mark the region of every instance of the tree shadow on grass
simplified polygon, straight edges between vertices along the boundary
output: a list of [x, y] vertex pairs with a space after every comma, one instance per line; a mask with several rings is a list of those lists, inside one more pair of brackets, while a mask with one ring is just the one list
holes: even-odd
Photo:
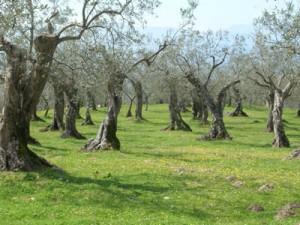
[[[214, 220], [215, 216], [208, 213], [198, 208], [188, 207], [177, 203], [175, 199], [173, 203], [171, 199], [167, 201], [160, 197], [167, 195], [173, 191], [178, 191], [178, 189], [171, 185], [164, 185], [152, 183], [151, 178], [152, 174], [149, 174], [149, 181], [145, 183], [129, 183], [125, 181], [121, 181], [120, 178], [127, 181], [130, 177], [127, 179], [123, 177], [115, 177], [109, 174], [108, 176], [101, 178], [81, 177], [77, 177], [59, 169], [49, 169], [39, 172], [40, 177], [61, 182], [64, 185], [72, 185], [74, 188], [87, 191], [90, 190], [93, 194], [94, 190], [96, 193], [100, 191], [111, 197], [97, 200], [86, 200], [80, 204], [88, 205], [90, 207], [94, 202], [98, 208], [100, 203], [107, 208], [116, 208], [120, 209], [125, 208], [142, 208], [151, 212], [161, 213], [163, 211], [174, 214], [179, 217], [185, 216], [192, 217], [195, 219], [208, 219], [212, 221]], [[171, 178], [171, 182], [178, 182], [178, 178], [168, 177], [163, 178], [166, 180]], [[35, 181], [30, 177], [25, 181]], [[144, 193], [148, 197], [140, 198]], [[151, 199], [148, 198], [149, 194], [151, 194]], [[203, 197], [208, 198], [205, 193]], [[71, 201], [68, 196], [66, 199]], [[78, 188], [78, 185], [83, 187]], [[185, 179], [191, 179], [190, 177]]]

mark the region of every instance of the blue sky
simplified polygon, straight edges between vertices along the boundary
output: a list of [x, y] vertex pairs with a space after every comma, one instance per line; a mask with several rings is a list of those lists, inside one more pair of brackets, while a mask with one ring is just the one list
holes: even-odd
[[[201, 31], [212, 30], [228, 30], [237, 33], [241, 32], [245, 34], [252, 31], [251, 30], [254, 18], [261, 16], [264, 10], [273, 8], [275, 0], [199, 0], [199, 5], [195, 13], [197, 19], [195, 28]], [[154, 30], [152, 29], [163, 30], [171, 28], [175, 28], [179, 26], [181, 22], [180, 8], [187, 6], [187, 0], [161, 0], [162, 5], [155, 11], [155, 15], [147, 16], [148, 25], [147, 29]], [[81, 5], [78, 0], [68, 0], [74, 5], [76, 10], [80, 11]], [[282, 5], [285, 0], [276, 0]], [[299, 0], [293, 0], [296, 2]]]
[[[274, 0], [205, 0], [199, 0], [199, 5], [197, 10], [195, 14], [197, 19], [196, 25], [197, 29], [201, 30], [205, 30], [212, 29], [210, 30], [230, 29], [233, 27], [251, 26], [253, 22], [253, 19], [261, 15], [265, 8], [272, 8], [274, 5]], [[180, 23], [180, 16], [179, 12], [180, 8], [187, 5], [187, 0], [161, 0], [162, 3], [159, 9], [156, 10], [157, 16], [148, 16], [148, 26], [155, 27], [177, 27]]]

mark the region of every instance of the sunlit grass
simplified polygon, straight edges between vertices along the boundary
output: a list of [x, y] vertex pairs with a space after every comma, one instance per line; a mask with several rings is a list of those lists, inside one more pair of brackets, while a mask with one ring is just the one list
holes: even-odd
[[[291, 149], [275, 149], [271, 148], [272, 134], [265, 132], [266, 114], [265, 108], [246, 109], [250, 118], [231, 118], [226, 116], [227, 127], [234, 139], [230, 141], [202, 142], [195, 140], [199, 136], [208, 132], [210, 126], [203, 126], [192, 120], [191, 113], [184, 113], [184, 119], [192, 126], [193, 132], [169, 132], [160, 130], [168, 125], [167, 105], [151, 105], [148, 112], [143, 112], [147, 121], [137, 122], [132, 119], [125, 118], [126, 105], [120, 115], [118, 135], [122, 146], [121, 152], [82, 153], [80, 150], [87, 140], [61, 139], [59, 132], [40, 133], [39, 129], [44, 127], [52, 120], [48, 118], [46, 123], [38, 122], [32, 123], [32, 135], [41, 142], [41, 146], [30, 146], [33, 150], [64, 171], [52, 170], [28, 173], [18, 172], [19, 173], [5, 172], [0, 174], [0, 224], [7, 225], [47, 224], [51, 225], [134, 224], [156, 224], [243, 225], [280, 225], [295, 225], [300, 222], [300, 215], [283, 221], [277, 221], [273, 218], [278, 208], [287, 203], [300, 201], [300, 162], [283, 160], [293, 148], [300, 146], [300, 119], [296, 118], [294, 110], [286, 110], [284, 118], [288, 121], [286, 129], [292, 145]], [[105, 109], [91, 113], [96, 126], [80, 126], [82, 121], [78, 120], [78, 130], [89, 139], [95, 136], [100, 122], [105, 117]], [[261, 204], [265, 207], [265, 212], [255, 213], [247, 211], [248, 206], [254, 203]], [[226, 177], [233, 175], [246, 184], [240, 188], [233, 187]], [[274, 191], [267, 193], [260, 193], [257, 189], [265, 183], [273, 183]]]

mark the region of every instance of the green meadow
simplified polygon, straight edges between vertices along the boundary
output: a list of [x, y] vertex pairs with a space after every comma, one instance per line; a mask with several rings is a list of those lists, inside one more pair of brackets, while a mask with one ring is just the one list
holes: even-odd
[[[183, 119], [192, 126], [193, 132], [169, 131], [160, 131], [168, 125], [168, 105], [150, 105], [149, 111], [143, 113], [146, 121], [139, 122], [125, 117], [127, 106], [124, 106], [119, 118], [119, 127], [118, 136], [121, 142], [121, 151], [112, 151], [88, 153], [82, 152], [81, 148], [88, 140], [60, 139], [60, 132], [40, 132], [39, 130], [51, 122], [51, 118], [44, 118], [47, 122], [32, 122], [31, 133], [42, 145], [31, 145], [30, 148], [59, 168], [33, 172], [0, 172], [0, 224], [7, 225], [130, 225], [184, 225], [295, 225], [300, 223], [300, 213], [284, 220], [276, 220], [274, 217], [279, 209], [286, 204], [300, 201], [300, 160], [284, 160], [292, 150], [300, 146], [300, 119], [295, 116], [295, 110], [286, 109], [284, 113], [287, 134], [292, 144], [291, 149], [273, 149], [271, 145], [273, 135], [265, 131], [267, 113], [265, 108], [245, 108], [250, 118], [232, 118], [226, 115], [225, 122], [233, 140], [208, 142], [196, 140], [199, 136], [207, 133], [210, 125], [203, 125], [192, 119], [191, 112], [183, 113]], [[105, 108], [91, 114], [96, 126], [81, 126], [82, 121], [78, 120], [78, 130], [88, 139], [95, 137], [100, 123], [105, 116]], [[252, 204], [258, 204], [264, 207], [264, 212], [252, 212], [247, 208]], [[273, 184], [273, 190], [264, 193], [257, 190], [264, 184]], [[232, 181], [227, 180], [228, 176], [234, 176], [244, 184], [239, 187], [234, 186]], [[230, 112], [232, 108], [226, 108], [224, 112]]]

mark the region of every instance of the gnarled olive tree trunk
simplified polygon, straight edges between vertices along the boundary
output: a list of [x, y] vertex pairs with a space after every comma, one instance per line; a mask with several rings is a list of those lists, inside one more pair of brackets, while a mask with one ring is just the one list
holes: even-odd
[[56, 131], [60, 130], [62, 131], [65, 129], [64, 118], [65, 101], [64, 98], [64, 90], [63, 85], [62, 85], [57, 81], [53, 80], [52, 84], [54, 92], [54, 111], [52, 123], [44, 129], [40, 130], [43, 131]]
[[64, 93], [62, 85], [57, 84], [53, 84], [54, 92], [54, 112], [53, 121], [51, 126], [51, 130], [63, 130], [65, 129], [64, 118], [65, 100], [64, 97]]
[[206, 86], [206, 85], [201, 84], [203, 83], [191, 73], [189, 73], [186, 77], [189, 81], [196, 89], [199, 95], [203, 97], [207, 103], [208, 106], [212, 114], [212, 120], [211, 129], [208, 135], [200, 138], [206, 140], [227, 139], [232, 139], [227, 131], [223, 118], [223, 112], [224, 100], [226, 93], [227, 90], [232, 86], [240, 82], [241, 81], [235, 81], [231, 83], [226, 86], [219, 92], [218, 97], [216, 101], [214, 99], [211, 95]]
[[272, 113], [273, 115], [274, 132], [274, 136], [273, 147], [281, 148], [282, 147], [290, 147], [290, 144], [288, 139], [285, 133], [284, 126], [282, 118], [284, 103], [285, 98], [283, 94], [280, 90], [275, 90], [274, 101], [274, 105]]
[[182, 119], [179, 106], [178, 103], [178, 99], [177, 94], [175, 81], [171, 81], [170, 80], [169, 85], [170, 94], [169, 103], [170, 123], [168, 127], [163, 130], [171, 130], [171, 131], [175, 130], [192, 131], [192, 130], [188, 124]]
[[268, 112], [267, 127], [267, 131], [269, 132], [273, 132], [274, 130], [273, 113], [275, 97], [275, 93], [273, 89], [269, 90], [269, 93], [267, 99]]
[[194, 88], [192, 91], [192, 100], [193, 104], [192, 105], [193, 117], [195, 120], [199, 120], [204, 124], [208, 124], [208, 112], [207, 105], [204, 98], [198, 94], [197, 90]]
[[27, 55], [26, 51], [21, 49], [14, 45], [4, 40], [4, 38], [0, 39], [1, 45], [0, 50], [6, 53], [8, 61], [8, 70], [5, 79], [5, 88], [4, 93], [5, 97], [5, 101], [3, 109], [3, 116], [0, 123], [0, 170], [31, 170], [43, 167], [48, 167], [52, 166], [48, 162], [29, 150], [28, 145], [30, 121], [32, 114], [38, 103], [40, 97], [45, 86], [50, 69], [54, 52], [58, 43], [58, 37], [51, 35], [44, 34], [37, 37], [34, 41], [34, 45], [37, 58], [29, 75], [26, 67], [27, 61]]
[[234, 111], [231, 114], [230, 112], [230, 116], [235, 117], [240, 117], [238, 116], [244, 117], [248, 117], [248, 116], [243, 110], [242, 97], [240, 91], [237, 87], [233, 87], [233, 89], [235, 100], [236, 107]]
[[123, 86], [126, 76], [121, 73], [111, 74], [108, 84], [108, 111], [106, 117], [100, 126], [97, 136], [93, 139], [89, 140], [89, 142], [84, 146], [84, 150], [88, 151], [105, 150], [120, 150], [120, 142], [117, 136], [117, 128], [118, 116], [121, 108], [122, 102], [122, 92]]
[[78, 114], [78, 108], [79, 106], [78, 101], [77, 90], [74, 83], [72, 82], [71, 82], [67, 84], [64, 90], [65, 96], [66, 94], [67, 106], [67, 112], [65, 116], [65, 129], [61, 137], [66, 138], [73, 137], [77, 139], [84, 139], [84, 136], [79, 133], [76, 127], [76, 121]]
[[83, 126], [88, 125], [94, 125], [94, 123], [91, 116], [90, 111], [88, 106], [86, 109], [85, 117], [84, 120], [82, 124]]
[[202, 104], [203, 102], [196, 89], [194, 88], [192, 91], [192, 107], [193, 119], [197, 120], [201, 120], [203, 116], [203, 104]]

